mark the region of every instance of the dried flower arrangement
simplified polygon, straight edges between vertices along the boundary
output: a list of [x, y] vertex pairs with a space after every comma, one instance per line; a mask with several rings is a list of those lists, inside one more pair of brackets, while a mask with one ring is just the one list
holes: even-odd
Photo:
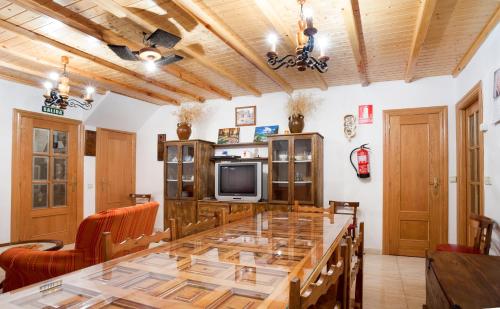
[[204, 110], [202, 106], [202, 105], [196, 103], [194, 104], [184, 104], [182, 105], [175, 111], [173, 113], [177, 118], [179, 123], [184, 123], [191, 124], [196, 121], [202, 118], [204, 114]]
[[289, 116], [296, 116], [300, 115], [305, 116], [311, 113], [316, 109], [319, 102], [310, 94], [303, 93], [299, 93], [290, 97], [288, 101], [287, 107]]

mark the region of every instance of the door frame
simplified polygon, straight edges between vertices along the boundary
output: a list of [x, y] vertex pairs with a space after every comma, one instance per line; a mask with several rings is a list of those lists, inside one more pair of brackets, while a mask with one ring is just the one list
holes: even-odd
[[101, 142], [100, 138], [102, 138], [102, 131], [106, 131], [124, 134], [133, 135], [134, 137], [134, 148], [133, 161], [132, 159], [133, 165], [133, 186], [135, 191], [136, 185], [136, 178], [137, 174], [136, 167], [136, 154], [137, 150], [136, 145], [137, 147], [136, 140], [136, 133], [119, 130], [109, 129], [105, 128], [101, 128], [97, 127], [96, 130], [96, 160], [95, 167], [96, 165], [95, 180], [95, 213], [102, 211], [102, 190], [101, 188], [102, 184], [99, 180], [100, 172], [102, 169], [99, 168], [101, 163], [100, 160], [102, 150]]
[[77, 125], [77, 131], [79, 132], [77, 136], [77, 159], [76, 175], [77, 179], [76, 206], [76, 220], [75, 225], [77, 229], [83, 218], [83, 208], [84, 156], [84, 127], [81, 121], [77, 120], [47, 115], [39, 113], [17, 109], [13, 109], [12, 153], [11, 190], [11, 241], [18, 241], [20, 238], [20, 231], [18, 225], [20, 221], [21, 217], [20, 200], [21, 202], [21, 192], [19, 184], [22, 180], [19, 172], [24, 163], [21, 160], [21, 152], [18, 146], [21, 145], [21, 134], [22, 136], [21, 118], [26, 117], [47, 121], [57, 122], [66, 124]]
[[390, 116], [397, 116], [411, 115], [421, 113], [439, 113], [442, 120], [440, 124], [440, 128], [443, 133], [441, 137], [440, 143], [443, 147], [444, 156], [440, 159], [443, 163], [441, 167], [442, 191], [444, 195], [443, 200], [443, 206], [441, 219], [442, 229], [441, 238], [445, 244], [448, 239], [449, 193], [448, 182], [448, 159], [449, 155], [448, 150], [448, 106], [435, 106], [433, 107], [411, 108], [384, 110], [383, 113], [383, 174], [383, 243], [382, 254], [389, 254], [389, 224], [390, 216], [388, 203], [389, 189], [389, 152], [390, 130]]
[[[457, 242], [461, 245], [467, 245], [467, 181], [466, 176], [467, 172], [466, 167], [466, 141], [464, 137], [466, 133], [466, 109], [478, 101], [479, 107], [479, 123], [483, 124], [483, 107], [482, 82], [480, 81], [470, 90], [462, 98], [456, 105], [456, 133], [457, 155]], [[479, 172], [480, 182], [480, 213], [484, 214], [484, 133], [480, 131], [479, 138], [480, 152], [479, 156], [480, 160], [480, 168]]]

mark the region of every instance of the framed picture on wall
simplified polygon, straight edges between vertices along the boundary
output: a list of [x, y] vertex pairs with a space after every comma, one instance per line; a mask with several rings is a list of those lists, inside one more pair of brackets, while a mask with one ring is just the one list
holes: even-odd
[[240, 128], [226, 128], [222, 129], [219, 129], [218, 138], [218, 144], [235, 144], [239, 143], [239, 138]]
[[277, 125], [272, 125], [270, 126], [264, 126], [256, 127], [255, 129], [254, 142], [267, 142], [268, 137], [269, 135], [278, 134], [279, 126]]
[[256, 125], [256, 106], [247, 106], [245, 107], [236, 107], [235, 110], [235, 126], [252, 126]]
[[494, 95], [494, 99], [497, 99], [500, 95], [500, 69], [497, 69], [494, 74]]

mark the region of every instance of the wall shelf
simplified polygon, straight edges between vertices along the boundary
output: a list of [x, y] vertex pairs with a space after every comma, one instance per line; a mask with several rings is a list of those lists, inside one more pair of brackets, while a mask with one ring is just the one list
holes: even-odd
[[251, 143], [247, 143], [227, 144], [215, 144], [212, 146], [216, 149], [225, 148], [238, 148], [263, 147], [267, 147], [269, 143], [265, 142], [253, 142]]
[[218, 161], [216, 162], [223, 161], [241, 162], [254, 161], [260, 161], [267, 162], [269, 158], [265, 157], [260, 157], [258, 158], [211, 158], [212, 161]]

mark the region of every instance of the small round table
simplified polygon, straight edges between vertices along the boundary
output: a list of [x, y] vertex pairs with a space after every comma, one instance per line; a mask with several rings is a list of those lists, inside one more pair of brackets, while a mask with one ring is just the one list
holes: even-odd
[[28, 241], [23, 241], [8, 243], [0, 244], [0, 254], [9, 249], [14, 248], [23, 248], [36, 250], [43, 251], [57, 251], [63, 247], [63, 242], [59, 240], [32, 240]]
[[[59, 240], [32, 240], [30, 241], [23, 241], [15, 242], [0, 244], [0, 254], [1, 254], [9, 249], [14, 248], [23, 248], [36, 250], [43, 251], [57, 251], [63, 247], [63, 242]], [[0, 280], [0, 291], [3, 285], [3, 280]]]

